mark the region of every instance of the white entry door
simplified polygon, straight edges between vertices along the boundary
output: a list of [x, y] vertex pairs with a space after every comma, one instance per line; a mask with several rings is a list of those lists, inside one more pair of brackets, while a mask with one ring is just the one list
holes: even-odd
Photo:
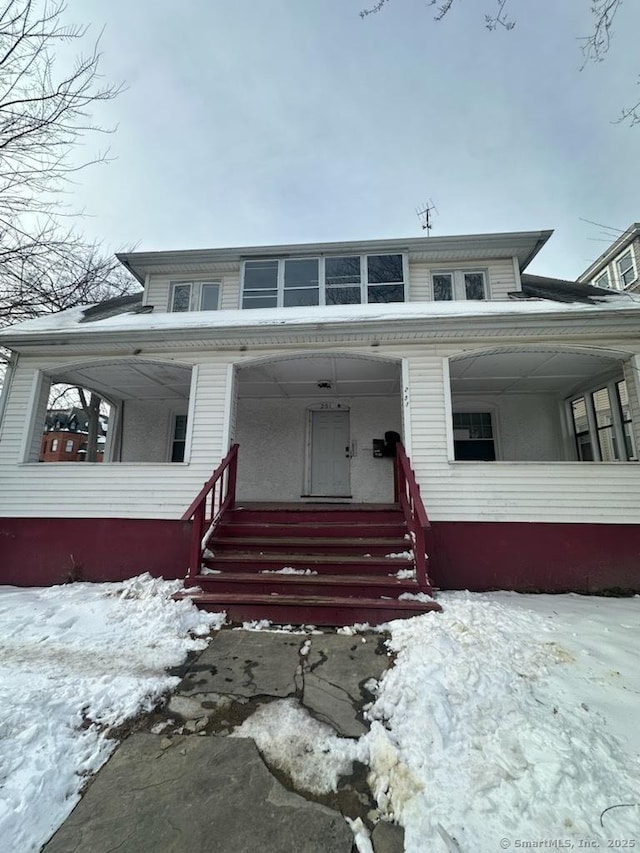
[[344, 410], [311, 411], [311, 494], [318, 496], [350, 496], [350, 445], [349, 412]]

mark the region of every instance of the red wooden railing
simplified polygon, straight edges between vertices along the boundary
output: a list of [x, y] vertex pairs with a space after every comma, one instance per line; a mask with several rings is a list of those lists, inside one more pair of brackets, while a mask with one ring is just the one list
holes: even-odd
[[182, 517], [183, 521], [192, 520], [192, 526], [188, 578], [199, 574], [203, 553], [207, 546], [207, 542], [217, 526], [226, 510], [233, 507], [235, 500], [237, 474], [238, 444], [234, 444], [227, 455], [213, 473]]
[[431, 525], [420, 494], [420, 488], [403, 445], [399, 441], [396, 445], [395, 470], [397, 499], [404, 514], [408, 529], [412, 539], [416, 571], [416, 577], [421, 588], [429, 594], [432, 592], [427, 570], [428, 558], [426, 552], [427, 539], [431, 540]]

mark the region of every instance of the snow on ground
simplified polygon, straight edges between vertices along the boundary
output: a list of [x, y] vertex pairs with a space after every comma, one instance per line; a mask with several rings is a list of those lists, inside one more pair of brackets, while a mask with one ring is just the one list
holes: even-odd
[[640, 669], [636, 665], [640, 598], [612, 599], [572, 595], [538, 596], [509, 593], [482, 594], [450, 593], [439, 596], [445, 612], [389, 623], [391, 648], [398, 657], [379, 685], [377, 697], [368, 712], [372, 730], [357, 741], [341, 738], [309, 717], [290, 700], [265, 705], [236, 732], [254, 738], [268, 760], [290, 773], [299, 786], [318, 792], [335, 790], [340, 772], [356, 758], [370, 765], [369, 781], [383, 816], [405, 826], [406, 853], [487, 852], [524, 847], [598, 847], [615, 849], [640, 846], [640, 768], [637, 711], [640, 701]]
[[[640, 696], [640, 669], [637, 662], [640, 597], [621, 599], [576, 596], [447, 593], [439, 595], [444, 611], [388, 624], [396, 664], [383, 676], [369, 711], [371, 731], [357, 740], [341, 738], [290, 700], [267, 703], [237, 729], [236, 736], [253, 736], [268, 760], [288, 771], [301, 787], [320, 793], [333, 790], [354, 759], [367, 763], [381, 815], [404, 825], [406, 853], [485, 853], [525, 847], [640, 848], [640, 728], [637, 724]], [[189, 600], [173, 603], [169, 597], [177, 585], [144, 577], [120, 584], [78, 584], [46, 590], [0, 588], [0, 847], [8, 851], [35, 852], [76, 803], [84, 775], [95, 771], [114, 749], [104, 730], [149, 707], [177, 682], [164, 672], [205, 641], [192, 638], [221, 623], [221, 617], [197, 612]], [[342, 629], [348, 634], [367, 629], [365, 625]], [[254, 629], [269, 629], [269, 623], [255, 623]]]
[[386, 673], [369, 716], [373, 721], [369, 739], [372, 787], [381, 806], [405, 826], [407, 852], [447, 850], [446, 836], [454, 838], [462, 851], [481, 853], [522, 846], [525, 841], [563, 840], [566, 846], [595, 841], [605, 848], [609, 841], [640, 845], [640, 805], [612, 809], [600, 818], [605, 809], [625, 803], [640, 804], [640, 766], [637, 735], [627, 710], [640, 698], [640, 676], [630, 660], [637, 647], [640, 600], [569, 596], [528, 596], [506, 593], [478, 595], [451, 593], [440, 596], [445, 612], [391, 623], [391, 648], [397, 655], [395, 667]]
[[160, 697], [179, 682], [164, 671], [183, 662], [188, 651], [204, 648], [206, 640], [195, 638], [224, 623], [224, 615], [198, 612], [190, 600], [175, 602], [169, 597], [181, 584], [152, 579], [148, 574], [119, 584], [75, 584], [44, 589], [0, 587], [0, 848], [8, 853], [37, 851], [75, 806], [86, 777], [97, 770], [113, 751], [117, 742], [108, 738], [108, 727], [116, 726], [142, 711], [152, 709]]

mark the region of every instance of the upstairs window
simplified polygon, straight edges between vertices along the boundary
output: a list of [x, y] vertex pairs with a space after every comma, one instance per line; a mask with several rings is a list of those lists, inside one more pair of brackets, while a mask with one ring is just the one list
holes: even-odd
[[220, 282], [174, 282], [171, 286], [171, 292], [170, 311], [177, 312], [218, 310], [219, 305], [220, 287]]
[[404, 302], [403, 264], [402, 255], [382, 255], [368, 256], [367, 260], [368, 282], [368, 302]]
[[609, 271], [605, 269], [605, 270], [599, 277], [594, 280], [593, 285], [597, 287], [604, 288], [610, 288], [610, 284]]
[[473, 300], [480, 301], [488, 299], [487, 288], [487, 279], [486, 272], [481, 270], [456, 270], [450, 271], [435, 272], [432, 276], [433, 296], [434, 301]]
[[637, 278], [631, 250], [629, 250], [617, 261], [617, 265], [619, 274], [621, 288], [625, 288], [632, 284]]
[[269, 308], [277, 306], [278, 294], [278, 279], [279, 261], [246, 261], [244, 270], [243, 308]]
[[362, 255], [311, 258], [245, 261], [244, 269], [242, 308], [295, 307], [390, 302], [402, 302], [405, 298], [405, 287], [404, 258], [402, 254]]
[[338, 304], [359, 304], [361, 300], [361, 260], [359, 256], [345, 257], [325, 258], [325, 304], [329, 305]]
[[319, 304], [319, 259], [294, 259], [284, 261], [284, 296], [283, 303], [285, 307], [296, 306], [311, 306]]

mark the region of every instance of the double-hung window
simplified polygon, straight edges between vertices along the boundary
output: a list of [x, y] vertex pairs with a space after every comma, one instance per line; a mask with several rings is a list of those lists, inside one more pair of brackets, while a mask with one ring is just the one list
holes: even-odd
[[595, 287], [606, 288], [610, 288], [610, 283], [609, 272], [606, 268], [603, 273], [595, 279], [593, 283]]
[[294, 307], [389, 302], [402, 302], [405, 298], [405, 262], [402, 254], [381, 254], [377, 255], [358, 255], [311, 258], [290, 258], [274, 260], [246, 260], [244, 265], [242, 308]]
[[488, 299], [487, 290], [487, 278], [484, 270], [454, 270], [452, 271], [440, 271], [432, 273], [433, 297], [434, 301], [484, 300]]
[[177, 312], [219, 310], [220, 283], [212, 281], [190, 281], [188, 282], [173, 282], [171, 288], [170, 311]]
[[570, 400], [570, 411], [577, 456], [580, 461], [601, 461], [605, 462], [624, 461], [636, 461], [637, 455], [633, 435], [626, 380], [611, 381], [592, 391]]
[[618, 270], [620, 282], [620, 288], [623, 289], [627, 287], [635, 281], [637, 277], [631, 250], [629, 250], [616, 262]]

